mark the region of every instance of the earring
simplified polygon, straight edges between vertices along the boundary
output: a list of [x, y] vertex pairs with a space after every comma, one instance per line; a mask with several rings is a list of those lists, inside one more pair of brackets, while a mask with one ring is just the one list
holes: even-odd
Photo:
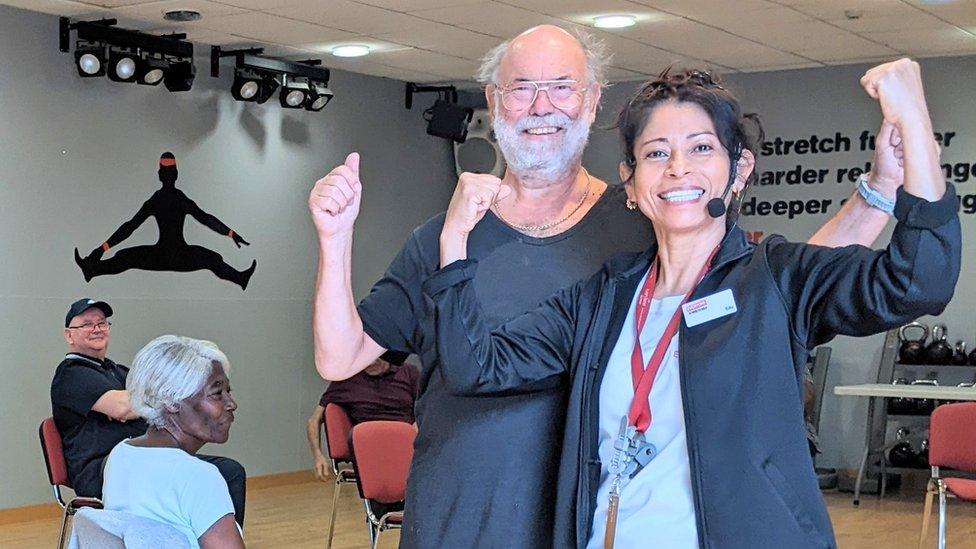
[[637, 202], [629, 198], [626, 201], [626, 208], [629, 210], [633, 211], [637, 209]]

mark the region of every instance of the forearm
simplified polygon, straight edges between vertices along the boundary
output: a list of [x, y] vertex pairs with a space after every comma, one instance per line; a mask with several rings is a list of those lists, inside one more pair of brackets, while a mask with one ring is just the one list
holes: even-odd
[[117, 421], [127, 421], [140, 416], [132, 410], [128, 394], [125, 390], [108, 390], [92, 405], [92, 410], [103, 414]]
[[567, 308], [556, 305], [559, 295], [551, 298], [536, 310], [511, 321], [491, 332], [483, 321], [483, 313], [471, 279], [475, 266], [471, 263], [457, 263], [434, 274], [424, 283], [424, 290], [436, 309], [435, 320], [436, 344], [442, 376], [449, 391], [461, 395], [523, 393], [547, 389], [560, 384], [565, 371], [572, 339], [572, 322], [564, 313]]
[[856, 190], [853, 194], [844, 204], [838, 212], [811, 237], [808, 243], [828, 247], [839, 247], [855, 244], [871, 247], [890, 220], [890, 215], [868, 204]]
[[362, 321], [357, 311], [352, 291], [351, 272], [352, 232], [345, 235], [335, 236], [320, 243], [320, 253], [315, 295], [313, 303], [313, 332], [314, 354], [317, 371], [324, 379], [339, 380], [348, 378], [362, 370], [382, 353], [382, 349], [364, 333]]
[[311, 454], [313, 459], [324, 457], [321, 450], [320, 425], [320, 419], [313, 417], [307, 423], [307, 438]]
[[440, 236], [440, 266], [445, 267], [457, 261], [467, 259], [467, 234], [449, 230], [446, 226]]
[[898, 127], [903, 139], [905, 180], [904, 189], [911, 194], [932, 202], [939, 200], [945, 194], [946, 186], [939, 162], [939, 148], [933, 137], [931, 122], [927, 110], [927, 108], [903, 120]]

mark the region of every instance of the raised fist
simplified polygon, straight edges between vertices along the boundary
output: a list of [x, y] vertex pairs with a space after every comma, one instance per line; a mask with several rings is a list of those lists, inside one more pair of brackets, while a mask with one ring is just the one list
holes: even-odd
[[512, 188], [502, 184], [501, 179], [489, 174], [479, 174], [464, 172], [460, 176], [449, 206], [445, 219], [443, 231], [465, 236], [474, 228], [494, 202], [505, 198], [512, 192]]
[[896, 61], [883, 64], [868, 70], [859, 81], [869, 96], [879, 101], [884, 119], [900, 130], [904, 121], [929, 123], [928, 112], [925, 100], [919, 64], [907, 58], [903, 58]]

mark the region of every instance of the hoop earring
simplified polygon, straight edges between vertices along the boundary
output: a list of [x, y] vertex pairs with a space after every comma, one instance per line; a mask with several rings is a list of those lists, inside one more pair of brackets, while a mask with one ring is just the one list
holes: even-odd
[[629, 198], [628, 198], [625, 203], [628, 210], [633, 211], [637, 210], [637, 202]]

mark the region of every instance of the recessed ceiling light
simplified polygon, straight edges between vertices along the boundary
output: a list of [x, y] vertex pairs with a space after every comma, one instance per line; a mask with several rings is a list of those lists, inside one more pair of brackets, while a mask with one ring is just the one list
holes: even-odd
[[186, 9], [178, 9], [164, 12], [163, 17], [166, 21], [185, 22], [190, 22], [199, 20], [202, 18], [202, 14], [198, 11]]
[[621, 28], [633, 26], [636, 22], [636, 17], [631, 15], [608, 15], [604, 16], [599, 16], [594, 18], [594, 26], [598, 28]]
[[343, 45], [334, 47], [331, 51], [332, 55], [339, 57], [359, 57], [364, 56], [370, 53], [370, 47], [365, 45]]

